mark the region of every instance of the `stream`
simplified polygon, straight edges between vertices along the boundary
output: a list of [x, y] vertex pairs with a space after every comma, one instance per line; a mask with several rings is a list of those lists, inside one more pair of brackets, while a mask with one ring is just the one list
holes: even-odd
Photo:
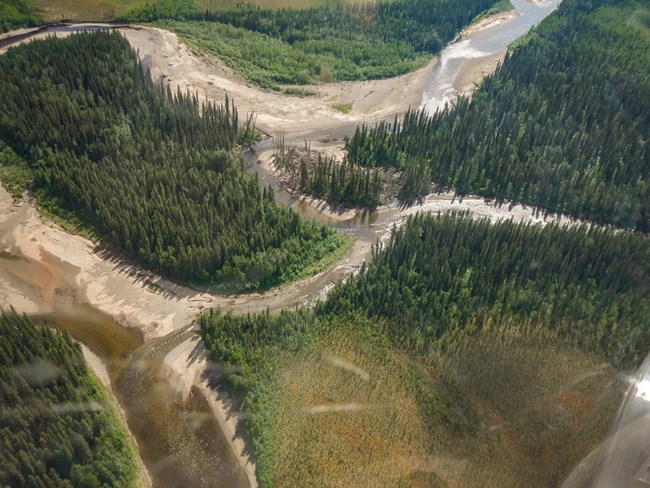
[[[194, 334], [189, 325], [162, 338], [145, 342], [138, 332], [126, 328], [88, 304], [65, 301], [64, 306], [54, 308], [51, 313], [34, 316], [52, 326], [66, 330], [100, 358], [108, 370], [113, 391], [126, 416], [127, 423], [137, 442], [142, 459], [152, 480], [153, 486], [161, 488], [226, 486], [238, 488], [248, 486], [248, 482], [202, 393], [192, 390], [188, 402], [179, 401], [163, 370], [163, 358], [176, 346]], [[511, 0], [519, 15], [508, 21], [468, 37], [461, 37], [443, 50], [425, 88], [421, 107], [431, 112], [451, 102], [458, 93], [454, 85], [469, 60], [488, 56], [505, 50], [508, 44], [520, 37], [557, 7], [559, 0], [549, 0], [538, 6], [525, 0]], [[417, 211], [440, 211], [461, 206], [460, 202], [450, 195], [431, 195], [419, 206], [404, 208], [394, 203], [373, 211], [361, 212], [346, 221], [329, 217], [282, 188], [271, 172], [266, 171], [257, 165], [256, 151], [268, 150], [268, 139], [245, 156], [249, 169], [257, 172], [261, 183], [275, 188], [276, 203], [297, 209], [304, 217], [316, 219], [366, 243], [372, 243], [388, 234], [393, 225], [400, 225], [408, 215]], [[466, 199], [463, 208], [468, 208], [479, 215], [500, 218], [500, 214], [518, 219], [536, 220], [530, 210], [495, 206], [480, 199]], [[64, 31], [117, 28], [113, 26], [79, 25], [75, 26], [49, 26], [16, 36], [0, 38], [0, 50], [35, 35]], [[345, 270], [336, 270], [308, 283], [302, 291], [307, 296], [317, 296], [346, 274]], [[0, 253], [0, 268], [17, 276], [27, 274], [28, 262]], [[350, 133], [355, 128], [348, 124], [340, 128], [341, 133]], [[0, 272], [0, 285], [8, 281]], [[363, 257], [369, 257], [367, 247]], [[40, 308], [50, 309], [50, 303]]]

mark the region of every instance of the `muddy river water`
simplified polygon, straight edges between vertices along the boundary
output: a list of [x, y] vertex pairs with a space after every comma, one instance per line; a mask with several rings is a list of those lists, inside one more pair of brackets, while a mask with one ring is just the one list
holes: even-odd
[[[54, 327], [64, 329], [91, 350], [106, 365], [114, 394], [126, 417], [128, 425], [137, 442], [144, 463], [155, 487], [248, 486], [248, 482], [202, 393], [193, 389], [187, 402], [180, 401], [163, 370], [163, 359], [169, 351], [195, 333], [190, 325], [165, 337], [144, 342], [141, 333], [126, 328], [88, 304], [67, 300], [64, 306], [51, 308], [51, 314], [36, 316]], [[386, 236], [393, 225], [400, 225], [408, 215], [417, 211], [444, 211], [456, 208], [471, 211], [480, 216], [542, 221], [541, 217], [522, 207], [499, 207], [479, 199], [456, 200], [451, 194], [430, 196], [419, 206], [404, 208], [395, 203], [371, 212], [359, 213], [353, 218], [343, 221], [326, 216], [282, 188], [270, 172], [265, 171], [256, 164], [256, 153], [247, 154], [248, 166], [259, 173], [260, 183], [270, 185], [275, 189], [277, 203], [294, 208], [306, 217], [317, 219], [367, 243]], [[423, 95], [422, 107], [432, 111], [452, 101], [456, 93], [454, 84], [466, 61], [504, 51], [509, 43], [521, 36], [558, 6], [559, 0], [550, 0], [539, 5], [523, 0], [511, 0], [519, 15], [508, 21], [470, 37], [458, 39], [442, 52], [440, 60], [432, 71]], [[33, 264], [0, 252], [0, 284], [10, 282], [10, 276], [28, 275]], [[337, 274], [326, 274], [320, 279], [310, 281], [308, 293], [315, 295], [331, 286], [331, 282], [343, 276], [342, 272]], [[68, 27], [52, 27], [39, 32], [54, 32]], [[354, 130], [352, 126], [341, 126], [342, 134]], [[5, 38], [0, 43], [0, 48], [10, 44]], [[87, 30], [95, 27], [81, 26], [74, 30]], [[264, 150], [263, 143], [256, 151]]]
[[48, 314], [33, 315], [34, 320], [43, 321], [53, 327], [66, 330], [99, 357], [108, 371], [114, 395], [125, 414], [130, 431], [136, 439], [141, 456], [154, 486], [163, 488], [208, 487], [217, 486], [242, 487], [249, 486], [246, 477], [241, 470], [204, 396], [196, 389], [192, 390], [188, 399], [182, 401], [177, 392], [169, 383], [161, 359], [176, 346], [192, 335], [191, 325], [162, 338], [143, 343], [142, 335], [136, 330], [123, 327], [107, 315], [86, 304], [72, 304]]

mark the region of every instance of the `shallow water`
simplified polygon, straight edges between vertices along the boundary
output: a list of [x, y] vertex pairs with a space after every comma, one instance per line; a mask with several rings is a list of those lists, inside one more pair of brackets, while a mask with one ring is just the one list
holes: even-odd
[[519, 16], [497, 26], [467, 37], [462, 37], [445, 48], [439, 56], [439, 60], [433, 69], [426, 84], [420, 108], [427, 110], [431, 114], [454, 101], [458, 94], [454, 86], [467, 60], [485, 57], [506, 51], [509, 44], [521, 37], [556, 9], [560, 5], [560, 0], [547, 0], [541, 4], [537, 5], [525, 0], [510, 0]]
[[139, 331], [123, 327], [107, 315], [86, 304], [73, 304], [53, 313], [33, 315], [34, 320], [44, 321], [51, 327], [67, 330], [75, 339], [81, 342], [100, 358], [107, 368], [114, 393], [126, 415], [129, 428], [137, 441], [142, 458], [155, 488], [198, 487], [248, 487], [248, 482], [205, 398], [195, 387], [186, 401], [182, 402], [165, 375], [162, 362], [165, 355], [194, 332], [182, 330], [161, 339], [144, 343]]

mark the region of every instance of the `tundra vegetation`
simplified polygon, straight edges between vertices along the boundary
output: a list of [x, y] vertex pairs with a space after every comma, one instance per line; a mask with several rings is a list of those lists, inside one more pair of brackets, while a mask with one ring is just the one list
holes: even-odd
[[0, 310], [0, 389], [2, 393], [0, 400], [0, 485], [15, 487], [133, 487], [137, 485], [138, 469], [134, 450], [125, 427], [99, 381], [89, 372], [79, 344], [74, 341], [65, 333], [35, 323], [11, 309]]
[[255, 176], [245, 172], [239, 149], [257, 137], [250, 121], [240, 121], [235, 107], [227, 100], [223, 106], [200, 102], [195, 96], [156, 87], [125, 39], [118, 33], [93, 32], [31, 43], [11, 50], [0, 58], [0, 148], [1, 176], [9, 174], [14, 192], [19, 175], [29, 176], [29, 186], [42, 208], [69, 221], [71, 217], [98, 238], [108, 248], [174, 280], [231, 290], [268, 288], [316, 272], [340, 255], [351, 240], [319, 224], [301, 219], [294, 211], [276, 207], [272, 190], [260, 187]]

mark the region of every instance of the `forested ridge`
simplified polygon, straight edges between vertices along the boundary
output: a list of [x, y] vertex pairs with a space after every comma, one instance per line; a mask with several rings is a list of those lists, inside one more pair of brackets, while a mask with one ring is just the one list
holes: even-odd
[[80, 346], [64, 333], [36, 324], [12, 310], [0, 310], [0, 422], [0, 485], [13, 488], [28, 487], [123, 487], [136, 486], [138, 473], [134, 452], [126, 431], [96, 380], [88, 371]]
[[[225, 365], [225, 381], [247, 414], [246, 424], [258, 462], [261, 486], [274, 486], [274, 474], [279, 465], [269, 465], [273, 456], [272, 421], [268, 414], [277, 400], [270, 389], [280, 374], [275, 359], [284, 352], [295, 353], [305, 349], [329, 329], [344, 327], [374, 330], [400, 352], [440, 370], [437, 374], [456, 382], [442, 356], [455, 367], [468, 367], [473, 361], [462, 359], [466, 353], [486, 355], [495, 350], [509, 375], [513, 369], [534, 370], [544, 359], [525, 356], [525, 349], [561, 344], [605, 358], [618, 368], [639, 365], [650, 346], [650, 247], [647, 237], [593, 227], [564, 227], [554, 224], [544, 226], [506, 221], [493, 224], [486, 220], [476, 220], [464, 212], [438, 215], [419, 215], [409, 218], [402, 228], [393, 230], [390, 241], [373, 249], [373, 262], [345, 283], [337, 285], [314, 311], [305, 309], [273, 315], [234, 316], [211, 311], [199, 318], [200, 331], [213, 360]], [[443, 416], [446, 427], [460, 429], [458, 436], [473, 423], [446, 410], [427, 388], [415, 391], [418, 404], [431, 423]], [[507, 412], [525, 408], [525, 404], [505, 402], [489, 386], [479, 394], [498, 404], [508, 405]], [[531, 452], [539, 448], [538, 439], [531, 444]]]
[[397, 0], [345, 6], [332, 6], [304, 9], [263, 9], [253, 5], [242, 5], [237, 8], [212, 11], [173, 8], [165, 2], [137, 9], [125, 16], [124, 20], [139, 22], [158, 21], [157, 25], [175, 31], [192, 45], [196, 45], [216, 55], [232, 67], [241, 71], [247, 79], [265, 88], [278, 89], [280, 84], [304, 84], [312, 82], [369, 79], [397, 76], [422, 66], [460, 31], [476, 17], [494, 6], [496, 0]]
[[485, 79], [470, 100], [461, 97], [455, 105], [431, 115], [411, 110], [402, 121], [370, 128], [361, 126], [347, 144], [349, 159], [366, 166], [394, 166], [407, 173], [404, 196], [414, 197], [427, 189], [430, 180], [454, 189], [461, 194], [471, 193], [531, 203], [547, 209], [648, 232], [650, 228], [650, 31], [650, 7], [647, 1], [625, 0], [597, 0], [590, 2], [565, 0], [559, 9], [517, 45], [493, 75]]
[[33, 187], [41, 204], [71, 212], [96, 230], [103, 243], [159, 273], [178, 280], [233, 289], [269, 287], [289, 281], [318, 268], [320, 262], [343, 246], [343, 237], [319, 224], [301, 220], [295, 212], [275, 207], [272, 190], [259, 187], [255, 176], [246, 173], [237, 148], [256, 137], [250, 120], [241, 124], [236, 109], [228, 101], [222, 106], [200, 102], [195, 96], [156, 87], [121, 34], [97, 32], [35, 42], [11, 50], [0, 58], [0, 138], [28, 163], [33, 173]]

